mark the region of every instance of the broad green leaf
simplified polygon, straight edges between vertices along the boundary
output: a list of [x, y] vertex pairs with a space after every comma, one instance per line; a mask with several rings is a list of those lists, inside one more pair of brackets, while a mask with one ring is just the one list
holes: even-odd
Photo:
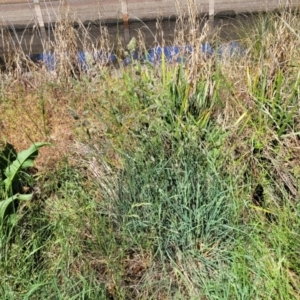
[[17, 196], [18, 200], [25, 201], [30, 201], [32, 198], [33, 194], [17, 194]]
[[17, 194], [4, 200], [0, 200], [0, 221], [3, 221], [4, 217], [5, 217], [6, 211], [8, 207], [11, 203], [17, 199], [20, 200], [24, 201], [28, 201], [32, 199], [32, 194]]
[[0, 222], [2, 222], [5, 216], [6, 211], [8, 207], [12, 202], [18, 198], [18, 194], [17, 194], [13, 196], [4, 200], [0, 201]]
[[4, 179], [6, 193], [8, 194], [14, 180], [17, 176], [20, 171], [20, 170], [25, 169], [31, 167], [33, 167], [34, 163], [34, 159], [38, 156], [38, 149], [46, 145], [51, 145], [48, 143], [35, 143], [30, 146], [27, 150], [21, 151], [21, 152], [17, 154], [17, 158], [5, 169], [4, 173], [6, 177], [5, 181]]

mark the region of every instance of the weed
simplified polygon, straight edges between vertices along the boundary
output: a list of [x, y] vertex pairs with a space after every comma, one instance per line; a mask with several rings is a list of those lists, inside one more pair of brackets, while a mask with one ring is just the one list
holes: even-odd
[[11, 218], [15, 218], [15, 207], [14, 203], [16, 200], [27, 201], [32, 198], [33, 194], [23, 194], [20, 192], [22, 183], [24, 187], [24, 181], [25, 179], [28, 183], [28, 179], [26, 180], [26, 173], [23, 171], [27, 169], [33, 167], [34, 161], [38, 154], [38, 149], [48, 144], [46, 143], [37, 143], [33, 144], [30, 148], [19, 153], [16, 153], [16, 151], [12, 145], [6, 142], [3, 149], [0, 153], [0, 172], [1, 176], [0, 185], [1, 189], [0, 190], [1, 199], [0, 206], [0, 216], [1, 226], [2, 226], [7, 215]]

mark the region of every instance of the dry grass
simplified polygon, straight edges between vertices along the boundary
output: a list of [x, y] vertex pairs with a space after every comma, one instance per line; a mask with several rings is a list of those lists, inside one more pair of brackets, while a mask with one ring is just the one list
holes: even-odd
[[32, 142], [39, 141], [47, 141], [53, 143], [54, 147], [49, 147], [46, 149], [42, 149], [38, 162], [39, 165], [45, 167], [50, 166], [62, 157], [68, 153], [71, 144], [74, 137], [73, 130], [74, 123], [72, 118], [68, 113], [66, 109], [67, 97], [55, 90], [46, 92], [46, 91], [39, 93], [34, 89], [22, 86], [18, 82], [9, 86], [10, 93], [5, 94], [5, 103], [2, 103], [0, 110], [2, 117], [1, 135], [9, 142], [15, 146], [17, 150], [26, 149]]
[[[299, 74], [298, 70], [300, 21], [297, 14], [265, 15], [240, 41], [245, 49], [244, 56], [204, 55], [200, 50], [203, 43], [210, 41], [216, 46], [220, 43], [218, 35], [211, 36], [206, 26], [203, 31], [198, 30], [202, 25], [192, 2], [189, 16], [179, 16], [173, 43], [196, 47], [185, 64], [143, 64], [137, 62], [127, 67], [107, 65], [96, 60], [88, 71], [82, 70], [76, 61], [78, 38], [84, 50], [111, 52], [114, 47], [104, 27], [99, 30], [104, 35], [93, 43], [83, 27], [79, 30], [83, 37], [72, 26], [72, 22], [67, 16], [57, 23], [54, 42], [47, 45], [47, 50], [53, 49], [58, 59], [57, 68], [51, 72], [31, 64], [25, 54], [6, 61], [7, 66], [0, 89], [0, 134], [19, 150], [26, 148], [34, 141], [50, 141], [54, 146], [42, 149], [37, 164], [44, 174], [40, 179], [42, 194], [40, 198], [22, 207], [22, 218], [12, 235], [15, 240], [4, 249], [5, 259], [0, 265], [0, 276], [4, 279], [2, 296], [11, 295], [24, 298], [26, 293], [39, 291], [42, 298], [107, 299], [244, 299], [299, 299], [299, 270], [298, 253], [300, 168], [299, 163]], [[121, 40], [116, 41], [120, 62], [126, 49]], [[140, 33], [138, 47], [140, 51], [147, 47]], [[157, 32], [156, 43], [165, 44], [162, 32]], [[47, 293], [41, 288], [47, 284]]]

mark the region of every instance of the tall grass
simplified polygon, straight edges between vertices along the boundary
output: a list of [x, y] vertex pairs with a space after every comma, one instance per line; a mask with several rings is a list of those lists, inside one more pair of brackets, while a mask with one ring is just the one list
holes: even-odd
[[[40, 170], [30, 181], [41, 191], [32, 201], [19, 206], [18, 223], [6, 233], [1, 233], [0, 266], [0, 296], [5, 299], [299, 299], [299, 294], [299, 190], [300, 168], [298, 157], [299, 151], [298, 51], [300, 22], [298, 14], [289, 12], [261, 15], [250, 29], [240, 31], [243, 55], [205, 55], [200, 51], [202, 43], [209, 42], [217, 47], [222, 42], [217, 34], [212, 37], [206, 29], [198, 31], [201, 22], [192, 6], [189, 16], [178, 18], [174, 41], [180, 45], [192, 45], [196, 50], [179, 63], [167, 63], [163, 56], [160, 64], [136, 62], [128, 66], [108, 66], [102, 61], [94, 61], [88, 71], [76, 64], [77, 34], [67, 18], [57, 25], [54, 48], [59, 59], [57, 68], [51, 72], [29, 65], [31, 85], [25, 84], [24, 71], [19, 71], [17, 80], [10, 79], [15, 68], [8, 63], [0, 91], [1, 134], [18, 148], [28, 141], [42, 137], [57, 146], [41, 151]], [[89, 52], [100, 50], [111, 52], [113, 48], [105, 28], [100, 28], [104, 38], [91, 46], [87, 30], [82, 28], [86, 35], [81, 41]], [[121, 62], [127, 46], [117, 39], [119, 58]], [[142, 51], [146, 46], [139, 36], [138, 50]], [[18, 112], [27, 107], [25, 118]], [[158, 33], [156, 40], [163, 39], [163, 34]], [[24, 127], [32, 129], [23, 133]], [[74, 55], [64, 56], [66, 51]]]

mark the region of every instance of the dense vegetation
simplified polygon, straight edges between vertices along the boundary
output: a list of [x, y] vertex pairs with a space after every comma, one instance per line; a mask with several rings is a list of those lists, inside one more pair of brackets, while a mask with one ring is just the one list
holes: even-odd
[[[67, 20], [57, 25], [54, 49], [60, 58], [53, 72], [34, 64], [18, 49], [10, 49], [13, 54], [5, 57], [0, 89], [0, 127], [3, 149], [7, 141], [20, 151], [37, 142], [50, 142], [52, 146], [42, 147], [34, 169], [30, 165], [25, 177], [9, 196], [22, 192], [34, 195], [29, 201], [15, 200], [13, 223], [7, 211], [0, 224], [0, 299], [299, 299], [300, 295], [300, 218], [299, 191], [300, 169], [299, 69], [300, 61], [300, 16], [294, 12], [258, 16], [252, 27], [239, 31], [243, 53], [229, 53], [207, 55], [201, 51], [193, 51], [180, 63], [167, 63], [164, 59], [158, 64], [136, 62], [126, 67], [106, 65], [97, 60], [85, 71], [74, 63], [76, 32]], [[174, 39], [177, 45], [192, 45], [196, 50], [208, 41], [216, 46], [221, 43], [217, 34], [211, 37], [205, 29], [198, 31], [199, 20], [192, 15], [187, 19], [179, 18]], [[112, 49], [104, 27], [100, 29], [103, 34], [95, 46], [108, 51]], [[146, 50], [141, 35], [137, 45], [140, 52]], [[121, 41], [117, 44], [120, 60], [124, 52]], [[1, 169], [1, 182], [5, 180], [5, 171]], [[91, 45], [83, 40], [83, 46]]]

